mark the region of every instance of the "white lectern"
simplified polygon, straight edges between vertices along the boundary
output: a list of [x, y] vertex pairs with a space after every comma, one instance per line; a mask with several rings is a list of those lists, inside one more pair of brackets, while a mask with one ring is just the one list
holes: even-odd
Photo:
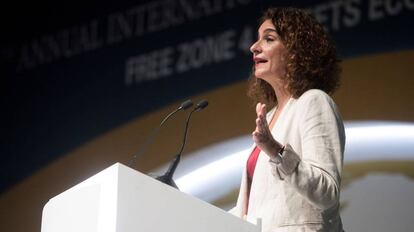
[[261, 227], [240, 219], [212, 205], [190, 196], [119, 163], [117, 163], [49, 200], [43, 210], [41, 232], [165, 232], [169, 231], [186, 232], [257, 232], [261, 231]]

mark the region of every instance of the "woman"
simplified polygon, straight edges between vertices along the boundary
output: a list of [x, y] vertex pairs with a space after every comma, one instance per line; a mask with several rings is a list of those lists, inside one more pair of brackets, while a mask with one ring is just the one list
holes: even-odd
[[[257, 103], [256, 110], [257, 115], [256, 128], [252, 134], [255, 146], [248, 160], [243, 176], [237, 205], [231, 212], [249, 220], [262, 219], [262, 231], [342, 231], [342, 225], [339, 213], [339, 200], [345, 136], [342, 120], [334, 101], [328, 96], [336, 90], [339, 84], [339, 67], [335, 49], [322, 25], [303, 10], [288, 8], [271, 8], [265, 12], [258, 30], [258, 39], [251, 47], [254, 63], [253, 73], [250, 81], [249, 94]], [[271, 109], [267, 114], [266, 109]]]

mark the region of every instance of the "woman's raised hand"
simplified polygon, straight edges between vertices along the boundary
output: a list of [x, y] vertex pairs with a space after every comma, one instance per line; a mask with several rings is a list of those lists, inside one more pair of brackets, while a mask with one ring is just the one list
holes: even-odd
[[261, 103], [258, 103], [256, 107], [257, 118], [256, 119], [256, 126], [255, 130], [252, 134], [253, 140], [259, 148], [260, 150], [264, 151], [267, 155], [271, 156], [275, 155], [280, 151], [281, 147], [281, 146], [273, 137], [270, 130], [268, 123], [266, 119], [266, 105]]

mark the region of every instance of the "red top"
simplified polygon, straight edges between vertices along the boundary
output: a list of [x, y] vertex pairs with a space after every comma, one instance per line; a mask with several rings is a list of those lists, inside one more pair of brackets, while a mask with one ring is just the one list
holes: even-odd
[[[256, 146], [250, 155], [247, 162], [247, 168], [248, 186], [248, 199], [250, 195], [250, 191], [251, 183], [252, 182], [255, 169], [258, 158], [261, 150]], [[247, 212], [248, 210], [249, 200], [248, 202], [247, 200]]]
[[247, 174], [250, 181], [253, 179], [253, 175], [254, 175], [255, 168], [259, 155], [259, 154], [261, 150], [256, 146], [249, 157], [247, 163]]

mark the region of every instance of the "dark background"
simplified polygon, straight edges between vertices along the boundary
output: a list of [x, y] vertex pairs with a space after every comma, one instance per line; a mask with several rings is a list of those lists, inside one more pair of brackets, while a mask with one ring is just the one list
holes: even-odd
[[[159, 79], [126, 86], [124, 82], [125, 70], [125, 62], [127, 58], [184, 42], [220, 33], [228, 29], [235, 29], [238, 38], [245, 27], [249, 26], [256, 30], [257, 20], [265, 8], [270, 5], [287, 6], [291, 1], [256, 1], [252, 0], [222, 12], [183, 23], [174, 27], [149, 33], [143, 36], [126, 39], [118, 43], [106, 44], [99, 48], [66, 58], [62, 58], [21, 71], [17, 68], [22, 46], [37, 38], [96, 19], [103, 23], [109, 14], [116, 12], [122, 12], [134, 6], [145, 4], [152, 1], [85, 1], [80, 3], [71, 1], [15, 2], [4, 7], [1, 16], [1, 84], [2, 126], [0, 156], [0, 192], [5, 191], [11, 186], [47, 164], [91, 139], [134, 118], [195, 94], [222, 86], [247, 78], [250, 65], [250, 55], [239, 50], [232, 60], [209, 64], [197, 69]], [[366, 17], [367, 1], [353, 1], [360, 4], [361, 20], [356, 26], [349, 28], [342, 25], [338, 30], [333, 30], [330, 23], [333, 19], [332, 11], [326, 10], [327, 21], [326, 25], [338, 46], [339, 54], [342, 59], [385, 52], [413, 49], [414, 33], [412, 29], [413, 9], [405, 8], [397, 15], [389, 15], [377, 21], [369, 21]], [[301, 7], [313, 7], [330, 1], [295, 1], [295, 5]], [[339, 18], [347, 18], [347, 13], [342, 7]], [[196, 1], [187, 1], [197, 5]]]

